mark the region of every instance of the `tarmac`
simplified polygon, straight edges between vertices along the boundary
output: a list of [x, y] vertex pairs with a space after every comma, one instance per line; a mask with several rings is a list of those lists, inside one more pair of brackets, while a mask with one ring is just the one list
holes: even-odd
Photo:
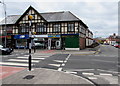
[[[80, 76], [75, 75], [67, 73], [64, 72], [51, 69], [39, 68], [34, 68], [32, 71], [28, 71], [28, 69], [25, 69], [18, 72], [7, 77], [3, 79], [2, 80], [2, 86], [10, 86], [8, 85], [13, 86], [13, 85], [17, 86], [21, 84], [22, 84], [22, 86], [24, 85], [23, 84], [35, 85], [40, 84], [76, 84], [80, 86], [82, 85], [83, 86], [89, 85], [90, 86], [95, 86], [94, 83], [93, 83], [86, 79]], [[94, 50], [88, 49], [77, 51], [72, 51], [68, 50], [70, 51], [62, 50], [54, 50], [54, 52], [50, 52], [50, 53], [55, 54], [62, 53], [60, 54], [65, 54], [70, 53], [68, 54], [84, 55], [88, 55], [95, 54], [99, 52], [100, 52], [99, 47], [98, 47]], [[43, 52], [43, 50], [36, 50], [37, 51], [35, 52], [40, 54], [41, 51]], [[17, 52], [20, 52], [18, 51], [14, 50]]]
[[7, 77], [2, 80], [2, 84], [4, 84], [1, 86], [5, 86], [9, 84], [12, 84], [12, 86], [16, 84], [18, 85], [23, 84], [35, 84], [33, 85], [38, 84], [75, 84], [84, 85], [82, 84], [86, 85], [95, 86], [93, 83], [86, 79], [82, 77], [67, 73], [60, 71], [50, 69], [40, 68], [36, 68], [31, 71], [27, 71], [29, 70], [25, 69], [12, 75]]

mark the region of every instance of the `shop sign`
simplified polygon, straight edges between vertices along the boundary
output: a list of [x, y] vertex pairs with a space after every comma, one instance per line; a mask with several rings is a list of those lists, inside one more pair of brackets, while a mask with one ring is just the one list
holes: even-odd
[[48, 35], [48, 37], [53, 38], [59, 38], [61, 36], [59, 35]]
[[65, 37], [72, 37], [79, 36], [79, 34], [63, 34], [60, 36]]
[[38, 38], [36, 37], [40, 38], [38, 37], [43, 38], [47, 38], [49, 36], [47, 35], [32, 35], [32, 37]]
[[0, 36], [0, 38], [5, 38], [5, 37], [9, 39], [11, 39], [11, 36]]
[[16, 35], [15, 34], [14, 39], [28, 39], [29, 37], [29, 35]]

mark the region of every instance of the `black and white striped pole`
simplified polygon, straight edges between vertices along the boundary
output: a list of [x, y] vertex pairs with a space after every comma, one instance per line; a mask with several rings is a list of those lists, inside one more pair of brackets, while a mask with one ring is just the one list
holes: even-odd
[[28, 15], [29, 21], [30, 19], [29, 26], [30, 26], [29, 29], [30, 27], [29, 32], [29, 60], [28, 58], [29, 62], [29, 70], [30, 72], [32, 68], [31, 67], [32, 62], [31, 59], [32, 58], [31, 53], [32, 44], [31, 43], [32, 32], [31, 31], [31, 27], [33, 16], [32, 15]]

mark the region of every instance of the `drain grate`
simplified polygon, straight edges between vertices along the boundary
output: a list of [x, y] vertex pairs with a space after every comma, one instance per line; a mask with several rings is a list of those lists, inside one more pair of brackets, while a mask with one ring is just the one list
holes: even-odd
[[23, 78], [24, 79], [32, 79], [36, 76], [32, 75], [28, 75]]

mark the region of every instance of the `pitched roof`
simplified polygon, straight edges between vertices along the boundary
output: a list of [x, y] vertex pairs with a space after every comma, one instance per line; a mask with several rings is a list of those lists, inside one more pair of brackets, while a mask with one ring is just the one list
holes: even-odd
[[[11, 16], [7, 16], [6, 19], [6, 24], [15, 24], [18, 19], [19, 19], [21, 15], [9, 15]], [[4, 25], [5, 23], [5, 19], [3, 19], [0, 23], [0, 25]]]
[[[52, 12], [44, 13], [40, 13], [41, 16], [48, 22], [52, 22], [65, 21], [79, 21], [86, 27], [88, 26], [82, 22], [82, 21], [69, 11], [63, 11], [61, 12]], [[20, 15], [9, 15], [11, 16], [7, 16], [7, 23], [6, 24], [15, 24], [17, 20], [22, 16]], [[5, 20], [4, 18], [0, 23], [0, 25], [1, 25], [5, 24]]]
[[54, 12], [44, 13], [40, 13], [43, 18], [49, 22], [63, 21], [79, 21], [80, 19], [75, 16], [69, 11], [64, 11], [62, 12]]

